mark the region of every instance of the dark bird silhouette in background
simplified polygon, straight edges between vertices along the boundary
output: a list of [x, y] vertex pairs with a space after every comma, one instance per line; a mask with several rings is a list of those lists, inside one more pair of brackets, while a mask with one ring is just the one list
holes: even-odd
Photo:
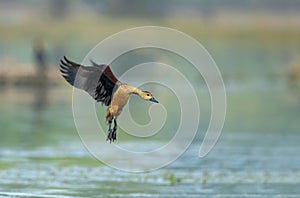
[[[143, 91], [137, 88], [121, 82], [115, 77], [108, 65], [104, 64], [98, 65], [91, 60], [92, 66], [84, 66], [73, 62], [64, 57], [60, 62], [60, 70], [63, 76], [68, 83], [77, 88], [84, 90], [98, 102], [100, 102], [105, 105], [108, 106], [106, 116], [106, 122], [109, 126], [108, 130], [107, 141], [116, 141], [117, 122], [117, 118], [128, 101], [131, 94], [135, 94], [141, 97], [142, 99], [157, 103], [159, 102], [153, 97], [151, 93], [147, 91]], [[114, 121], [114, 126], [112, 129], [112, 121]]]

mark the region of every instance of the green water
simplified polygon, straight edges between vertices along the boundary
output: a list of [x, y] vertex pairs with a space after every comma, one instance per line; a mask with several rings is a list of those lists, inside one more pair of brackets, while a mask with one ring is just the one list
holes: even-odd
[[[0, 128], [1, 133], [0, 146], [0, 197], [131, 197], [300, 197], [300, 160], [299, 155], [300, 143], [299, 125], [297, 121], [299, 117], [299, 105], [287, 89], [280, 86], [276, 88], [259, 90], [250, 88], [246, 91], [240, 91], [228, 86], [228, 105], [227, 122], [218, 143], [210, 154], [202, 159], [198, 158], [199, 147], [202, 139], [203, 132], [199, 130], [199, 135], [184, 155], [171, 164], [156, 171], [138, 174], [123, 172], [104, 165], [93, 157], [85, 148], [80, 140], [75, 128], [72, 114], [71, 101], [72, 93], [70, 87], [64, 86], [53, 87], [42, 89], [35, 87], [4, 87], [0, 89], [0, 107], [1, 111]], [[117, 143], [123, 146], [143, 148], [151, 147], [155, 142], [139, 140], [135, 141], [120, 137]]]

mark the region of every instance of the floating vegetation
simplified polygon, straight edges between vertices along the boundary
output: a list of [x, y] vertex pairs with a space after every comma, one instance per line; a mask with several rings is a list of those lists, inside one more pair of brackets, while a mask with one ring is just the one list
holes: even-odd
[[205, 185], [206, 184], [209, 177], [209, 173], [207, 171], [203, 171], [202, 178], [202, 184]]
[[183, 179], [174, 175], [176, 174], [171, 173], [167, 173], [164, 175], [164, 179], [170, 182], [171, 185], [174, 185], [180, 183], [182, 180]]

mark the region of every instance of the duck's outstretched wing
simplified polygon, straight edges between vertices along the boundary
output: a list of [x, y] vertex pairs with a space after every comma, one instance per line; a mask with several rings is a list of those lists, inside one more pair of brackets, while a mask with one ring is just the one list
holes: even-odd
[[84, 66], [73, 62], [64, 57], [60, 62], [60, 70], [65, 80], [73, 86], [80, 89], [84, 90], [92, 96], [97, 102], [101, 102], [107, 106], [111, 103], [111, 100], [114, 92], [118, 87], [120, 83], [118, 79], [114, 75], [111, 70], [109, 66], [104, 64], [102, 65], [98, 65], [91, 61], [94, 66]]

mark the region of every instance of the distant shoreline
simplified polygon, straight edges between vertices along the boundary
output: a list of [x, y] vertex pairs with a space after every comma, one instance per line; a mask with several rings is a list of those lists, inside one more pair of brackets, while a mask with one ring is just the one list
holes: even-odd
[[36, 71], [31, 68], [17, 68], [9, 69], [1, 68], [0, 75], [0, 87], [7, 86], [19, 86], [46, 85], [56, 85], [63, 84], [63, 79], [58, 71], [59, 70], [53, 67], [51, 67], [46, 70], [46, 76], [44, 77], [38, 75], [37, 71]]

